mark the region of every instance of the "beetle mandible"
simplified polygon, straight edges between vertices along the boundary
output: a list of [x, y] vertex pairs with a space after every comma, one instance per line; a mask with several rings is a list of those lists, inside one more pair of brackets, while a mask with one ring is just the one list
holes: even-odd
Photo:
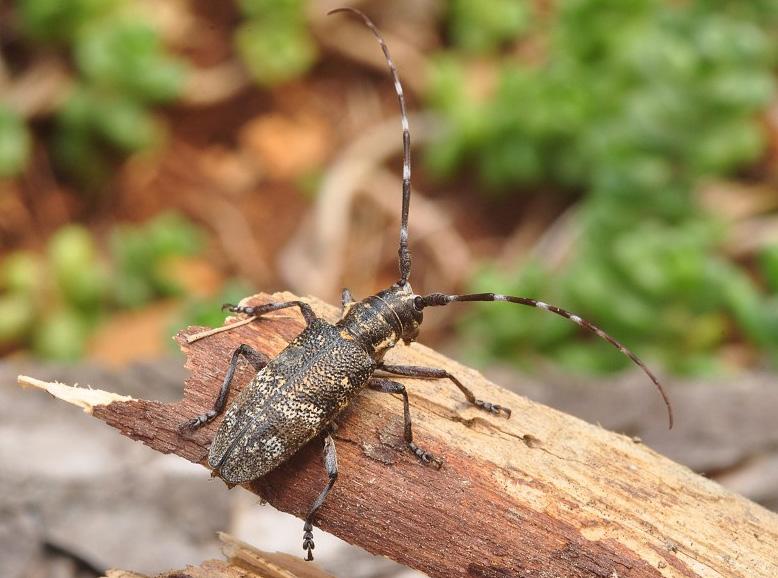
[[220, 391], [212, 409], [184, 423], [181, 430], [193, 430], [207, 424], [224, 410], [231, 382], [240, 357], [249, 361], [258, 372], [226, 412], [209, 450], [208, 465], [229, 484], [241, 484], [263, 476], [293, 455], [314, 437], [323, 434], [325, 467], [329, 481], [310, 507], [304, 521], [303, 547], [307, 552], [307, 559], [312, 560], [314, 515], [324, 502], [338, 476], [337, 457], [332, 434], [334, 418], [366, 387], [382, 392], [402, 395], [404, 411], [404, 439], [409, 449], [424, 463], [440, 467], [440, 460], [416, 444], [413, 437], [408, 395], [404, 385], [388, 378], [373, 376], [376, 369], [397, 376], [447, 379], [462, 392], [468, 402], [487, 412], [509, 418], [511, 409], [479, 399], [455, 376], [445, 370], [428, 367], [390, 365], [383, 361], [385, 354], [401, 340], [408, 345], [418, 337], [424, 308], [468, 301], [500, 301], [530, 306], [564, 317], [608, 342], [627, 356], [645, 372], [659, 391], [667, 408], [670, 428], [673, 423], [672, 406], [660, 382], [636, 355], [592, 323], [568, 311], [535, 299], [490, 293], [417, 295], [410, 286], [411, 257], [408, 246], [408, 220], [411, 189], [410, 134], [402, 85], [386, 44], [377, 28], [365, 14], [353, 8], [339, 8], [328, 13], [347, 12], [357, 15], [374, 34], [384, 54], [395, 86], [401, 113], [403, 150], [401, 223], [398, 255], [400, 279], [390, 287], [356, 303], [347, 288], [342, 293], [342, 318], [333, 325], [319, 318], [307, 303], [300, 301], [276, 302], [253, 307], [225, 305], [230, 311], [259, 317], [269, 312], [291, 307], [299, 307], [307, 326], [276, 358], [270, 359], [246, 344], [240, 345], [233, 353]]

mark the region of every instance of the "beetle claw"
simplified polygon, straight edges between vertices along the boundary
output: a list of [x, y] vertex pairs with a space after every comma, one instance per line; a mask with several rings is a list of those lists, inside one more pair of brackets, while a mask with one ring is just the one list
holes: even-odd
[[411, 450], [423, 464], [430, 465], [436, 469], [440, 469], [443, 463], [442, 459], [438, 458], [431, 453], [426, 451], [419, 447], [413, 442], [409, 442], [408, 445]]
[[199, 418], [193, 418], [182, 423], [178, 426], [177, 430], [180, 435], [190, 434], [196, 430], [199, 423]]
[[314, 558], [313, 557], [312, 551], [315, 547], [313, 538], [312, 527], [311, 523], [306, 521], [304, 526], [303, 543], [302, 547], [307, 551], [306, 560], [311, 562]]

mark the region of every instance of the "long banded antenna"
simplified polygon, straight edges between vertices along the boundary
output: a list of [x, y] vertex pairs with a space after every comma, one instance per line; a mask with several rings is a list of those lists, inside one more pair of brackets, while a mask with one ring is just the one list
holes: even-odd
[[571, 321], [593, 333], [616, 348], [642, 369], [654, 384], [661, 396], [666, 406], [669, 420], [669, 428], [672, 429], [674, 420], [672, 406], [668, 396], [658, 379], [637, 355], [592, 323], [568, 311], [535, 299], [491, 293], [468, 294], [458, 295], [448, 295], [440, 293], [434, 293], [429, 295], [416, 298], [415, 305], [419, 309], [429, 306], [444, 306], [454, 302], [481, 302], [504, 301], [533, 307], [556, 314]]
[[410, 145], [410, 134], [403, 90], [396, 67], [394, 64], [385, 41], [376, 26], [363, 12], [351, 7], [343, 7], [328, 11], [328, 15], [341, 12], [350, 12], [361, 18], [365, 24], [372, 32], [378, 41], [383, 52], [391, 73], [399, 102], [401, 114], [403, 146], [402, 204], [400, 238], [398, 253], [400, 274], [401, 274], [400, 284], [405, 285], [409, 279], [411, 267], [411, 258], [408, 246], [408, 221], [411, 190], [410, 186], [411, 172]]

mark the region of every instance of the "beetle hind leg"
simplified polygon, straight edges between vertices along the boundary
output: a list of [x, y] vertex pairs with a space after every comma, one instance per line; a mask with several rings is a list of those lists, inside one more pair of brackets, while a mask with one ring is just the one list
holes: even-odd
[[338, 476], [338, 471], [337, 456], [334, 441], [331, 434], [332, 429], [331, 427], [324, 439], [323, 458], [324, 465], [328, 476], [328, 480], [327, 484], [311, 506], [306, 516], [303, 531], [303, 547], [307, 552], [306, 560], [311, 561], [313, 557], [312, 551], [315, 547], [313, 536], [313, 518], [316, 512], [323, 504], [336, 481]]
[[478, 408], [496, 415], [502, 415], [509, 419], [511, 415], [510, 408], [476, 398], [472, 391], [463, 384], [454, 376], [446, 370], [428, 367], [412, 366], [388, 365], [383, 363], [377, 368], [395, 375], [418, 378], [449, 379], [465, 396], [468, 402]]
[[409, 448], [419, 460], [426, 464], [431, 465], [438, 470], [442, 464], [442, 460], [416, 445], [413, 440], [412, 425], [407, 391], [404, 385], [398, 382], [382, 378], [372, 378], [368, 383], [369, 388], [386, 393], [400, 393], [403, 397], [404, 419], [404, 439]]

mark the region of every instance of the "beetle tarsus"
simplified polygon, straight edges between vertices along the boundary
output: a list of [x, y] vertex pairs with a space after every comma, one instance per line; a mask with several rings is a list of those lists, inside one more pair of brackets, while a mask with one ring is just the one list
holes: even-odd
[[443, 463], [442, 459], [437, 457], [431, 453], [421, 448], [411, 441], [412, 442], [408, 442], [408, 446], [411, 450], [423, 464], [432, 466], [436, 469], [440, 469]]
[[304, 525], [303, 544], [303, 549], [307, 549], [307, 555], [306, 560], [310, 561], [313, 560], [312, 551], [315, 547], [312, 530], [313, 530], [312, 521], [313, 517], [316, 512], [323, 504], [327, 496], [336, 482], [338, 475], [337, 454], [331, 432], [334, 431], [330, 425], [324, 438], [323, 457], [323, 461], [328, 477], [328, 482], [309, 509]]
[[202, 427], [212, 420], [217, 414], [217, 412], [213, 410], [209, 410], [209, 411], [199, 415], [181, 424], [178, 429], [179, 433], [190, 433]]
[[312, 525], [310, 521], [306, 521], [304, 525], [303, 543], [302, 548], [307, 551], [306, 560], [311, 562], [314, 558], [313, 557], [312, 551], [315, 547], [313, 538]]
[[506, 407], [486, 401], [478, 399], [476, 399], [474, 404], [478, 407], [495, 415], [504, 415], [508, 420], [511, 416], [512, 412], [510, 408]]
[[381, 363], [378, 368], [389, 373], [401, 376], [417, 378], [438, 379], [449, 379], [465, 396], [468, 402], [485, 411], [487, 411], [495, 415], [503, 415], [507, 418], [510, 418], [511, 414], [510, 408], [475, 398], [471, 390], [464, 385], [460, 380], [446, 370], [442, 369], [428, 367], [416, 366], [392, 365]]
[[367, 383], [370, 388], [383, 393], [400, 393], [403, 397], [404, 421], [404, 439], [408, 447], [421, 462], [439, 469], [442, 465], [442, 460], [416, 445], [413, 440], [412, 423], [410, 413], [408, 393], [404, 385], [398, 382], [384, 378], [373, 378]]

